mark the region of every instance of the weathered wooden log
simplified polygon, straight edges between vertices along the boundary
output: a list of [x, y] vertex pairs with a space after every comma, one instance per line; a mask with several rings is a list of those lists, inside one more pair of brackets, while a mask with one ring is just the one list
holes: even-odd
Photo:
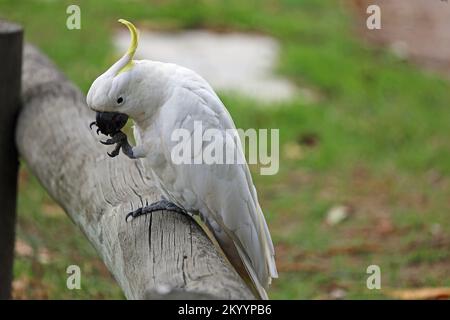
[[14, 134], [16, 118], [20, 105], [20, 95], [22, 50], [23, 34], [21, 27], [11, 23], [0, 21], [0, 136], [0, 203], [1, 207], [0, 214], [0, 299], [7, 299], [11, 298], [11, 290], [15, 235], [16, 205], [17, 174], [18, 168], [18, 159], [17, 152], [14, 141]]
[[29, 167], [49, 193], [63, 208], [89, 239], [129, 299], [162, 298], [187, 298], [255, 299], [253, 295], [234, 270], [211, 242], [205, 233], [191, 217], [168, 211], [158, 212], [126, 222], [125, 215], [132, 210], [160, 199], [160, 195], [137, 161], [121, 155], [113, 159], [106, 155], [107, 148], [99, 144], [99, 138], [89, 128], [89, 123], [94, 120], [95, 114], [86, 107], [84, 95], [61, 74], [49, 60], [33, 47], [27, 45], [24, 51], [23, 82], [23, 107], [17, 123], [16, 140], [19, 151]]

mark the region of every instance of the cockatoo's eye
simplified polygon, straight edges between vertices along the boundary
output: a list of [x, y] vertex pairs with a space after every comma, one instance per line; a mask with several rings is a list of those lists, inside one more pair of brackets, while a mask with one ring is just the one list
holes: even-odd
[[118, 96], [117, 103], [118, 105], [119, 103], [119, 105], [123, 103], [124, 101], [123, 97], [121, 95], [119, 98]]

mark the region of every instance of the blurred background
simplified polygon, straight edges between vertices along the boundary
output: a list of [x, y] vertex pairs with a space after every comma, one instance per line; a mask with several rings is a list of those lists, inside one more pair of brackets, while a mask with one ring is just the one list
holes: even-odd
[[[228, 108], [239, 128], [280, 128], [280, 169], [277, 175], [261, 176], [257, 167], [252, 167], [254, 181], [273, 236], [280, 278], [274, 281], [268, 295], [275, 299], [361, 299], [417, 297], [432, 298], [448, 297], [450, 284], [450, 33], [450, 3], [438, 0], [407, 0], [385, 1], [346, 0], [338, 1], [292, 0], [243, 1], [233, 0], [153, 0], [106, 1], [0, 0], [0, 17], [24, 25], [26, 40], [41, 48], [75, 84], [86, 92], [93, 80], [118, 58], [127, 44], [128, 36], [116, 19], [125, 18], [136, 24], [142, 33], [138, 57], [177, 62], [194, 69], [210, 81]], [[23, 163], [20, 172], [14, 290], [13, 296], [18, 299], [122, 299], [122, 293], [84, 236], [50, 197]], [[66, 268], [72, 264], [80, 265], [82, 271], [81, 290], [68, 290]], [[367, 30], [368, 4], [379, 4], [382, 13], [381, 30]], [[81, 30], [68, 30], [66, 7], [72, 3], [81, 8]], [[373, 263], [381, 268], [381, 290], [368, 290], [366, 268]]]

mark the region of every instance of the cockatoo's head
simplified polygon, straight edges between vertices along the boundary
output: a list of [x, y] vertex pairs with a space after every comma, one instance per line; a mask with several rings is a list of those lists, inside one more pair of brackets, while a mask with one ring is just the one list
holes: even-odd
[[119, 21], [127, 26], [131, 35], [131, 44], [126, 54], [110, 67], [106, 72], [101, 75], [94, 81], [89, 90], [87, 96], [87, 104], [93, 110], [99, 112], [107, 112], [120, 113], [130, 115], [141, 103], [139, 95], [141, 77], [138, 71], [137, 62], [132, 60], [138, 44], [138, 32], [134, 25], [126, 20], [120, 19]]

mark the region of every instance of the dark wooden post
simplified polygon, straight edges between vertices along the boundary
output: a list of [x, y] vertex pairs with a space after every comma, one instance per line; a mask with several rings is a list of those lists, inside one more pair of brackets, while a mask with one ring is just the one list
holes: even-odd
[[20, 104], [21, 73], [22, 57], [23, 33], [21, 27], [17, 25], [0, 20], [0, 299], [11, 299], [11, 294], [12, 274], [14, 254], [16, 209], [17, 176], [18, 168], [18, 159], [14, 136], [16, 119]]

